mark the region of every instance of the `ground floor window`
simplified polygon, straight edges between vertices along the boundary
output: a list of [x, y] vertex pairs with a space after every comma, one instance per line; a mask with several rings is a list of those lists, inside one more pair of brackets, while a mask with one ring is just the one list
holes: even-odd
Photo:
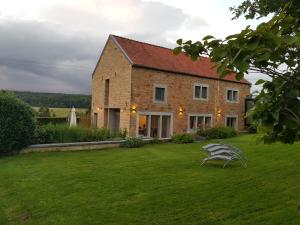
[[227, 116], [225, 117], [225, 121], [226, 127], [228, 127], [235, 128], [236, 130], [237, 126], [237, 116]]
[[164, 138], [170, 138], [172, 134], [172, 113], [147, 112], [142, 112], [137, 114], [137, 135], [140, 137]]
[[188, 131], [191, 132], [195, 132], [199, 129], [204, 129], [211, 128], [212, 126], [212, 115], [210, 114], [189, 114], [188, 119]]

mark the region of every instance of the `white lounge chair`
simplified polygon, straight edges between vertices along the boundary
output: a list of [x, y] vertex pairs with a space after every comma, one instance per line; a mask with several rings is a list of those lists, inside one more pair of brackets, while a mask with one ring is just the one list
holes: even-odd
[[233, 146], [225, 144], [209, 144], [202, 147], [202, 148], [208, 155], [202, 162], [201, 166], [202, 165], [206, 162], [210, 160], [222, 160], [226, 162], [223, 164], [223, 168], [224, 167], [230, 162], [234, 160], [239, 160], [241, 164], [243, 167], [247, 167], [247, 159], [243, 152], [239, 149]]

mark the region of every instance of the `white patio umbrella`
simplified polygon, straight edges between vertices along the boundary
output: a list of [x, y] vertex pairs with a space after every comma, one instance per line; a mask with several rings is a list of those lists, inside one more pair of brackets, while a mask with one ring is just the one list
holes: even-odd
[[75, 126], [77, 126], [76, 111], [74, 107], [73, 106], [71, 110], [70, 121], [70, 127]]

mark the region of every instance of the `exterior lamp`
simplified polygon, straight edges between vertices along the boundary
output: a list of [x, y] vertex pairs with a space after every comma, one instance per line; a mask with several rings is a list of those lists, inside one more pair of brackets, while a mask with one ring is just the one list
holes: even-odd
[[179, 108], [179, 116], [183, 116], [183, 109], [181, 105]]
[[217, 112], [217, 118], [220, 118], [221, 116], [222, 110], [220, 108]]
[[137, 108], [134, 104], [131, 108], [131, 112], [134, 113], [136, 113], [136, 108]]
[[97, 107], [97, 111], [101, 110], [99, 109], [101, 108]]

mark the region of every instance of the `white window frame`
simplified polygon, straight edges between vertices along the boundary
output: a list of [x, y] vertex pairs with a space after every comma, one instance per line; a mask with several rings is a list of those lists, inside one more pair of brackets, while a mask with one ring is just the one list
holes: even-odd
[[[169, 112], [161, 112], [143, 111], [139, 111], [141, 112], [137, 112], [136, 121], [136, 137], [139, 137], [139, 118], [141, 115], [144, 116], [149, 116], [149, 119], [147, 129], [147, 134], [149, 135], [142, 138], [151, 138], [150, 136], [151, 122], [151, 116], [154, 115], [160, 116], [159, 120], [158, 129], [158, 137], [159, 139], [165, 139], [165, 138], [162, 138], [161, 138], [162, 128], [162, 116], [170, 116], [170, 138], [172, 137], [173, 135], [173, 113]], [[167, 139], [169, 139], [169, 138], [166, 138]]]
[[[159, 103], [163, 104], [167, 103], [167, 86], [165, 85], [159, 84], [155, 84], [153, 88], [153, 102], [155, 103]], [[165, 89], [164, 96], [164, 101], [156, 100], [156, 88], [163, 88]]]
[[239, 123], [238, 119], [238, 115], [225, 115], [225, 127], [229, 127], [227, 125], [227, 118], [236, 118], [236, 123], [234, 128], [237, 130], [238, 130], [238, 123]]
[[[194, 83], [193, 86], [193, 100], [197, 100], [208, 101], [209, 97], [209, 85], [205, 84], [198, 83]], [[207, 89], [207, 98], [203, 98], [201, 97], [202, 95], [202, 87], [206, 87]], [[200, 96], [199, 98], [195, 96], [195, 93], [196, 87], [200, 87]]]
[[[235, 88], [226, 88], [225, 97], [226, 102], [229, 103], [239, 103], [239, 89]], [[237, 100], [229, 100], [228, 97], [228, 91], [236, 91], [237, 93]]]
[[[213, 127], [213, 115], [212, 113], [206, 114], [190, 113], [189, 112], [188, 117], [187, 132], [189, 133], [193, 133], [197, 131], [197, 127], [196, 129], [190, 129], [190, 117], [195, 116], [196, 118], [195, 124], [198, 124], [198, 117], [204, 117], [204, 121], [205, 123], [205, 118], [208, 117], [212, 118], [211, 119], [210, 127]], [[205, 127], [202, 128], [205, 129]]]

